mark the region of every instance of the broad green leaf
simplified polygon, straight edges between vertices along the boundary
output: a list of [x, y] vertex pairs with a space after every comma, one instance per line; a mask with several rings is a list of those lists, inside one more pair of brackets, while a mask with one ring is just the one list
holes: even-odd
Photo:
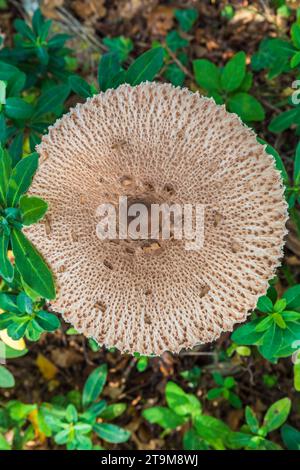
[[131, 434], [130, 431], [128, 431], [118, 426], [112, 424], [102, 423], [98, 424], [98, 423], [93, 426], [93, 429], [100, 438], [108, 442], [113, 443], [121, 443], [125, 442], [129, 439]]
[[188, 395], [184, 391], [183, 389], [173, 382], [168, 382], [166, 388], [166, 400], [170, 409], [174, 411], [177, 415], [182, 416], [191, 415], [193, 410], [193, 405], [190, 400]]
[[8, 183], [7, 198], [7, 207], [17, 207], [21, 195], [25, 193], [29, 188], [33, 177], [37, 169], [38, 165], [38, 153], [32, 153], [32, 154], [20, 160], [13, 170], [10, 178]]
[[2, 232], [0, 227], [0, 275], [6, 282], [11, 283], [13, 279], [14, 275], [14, 269], [11, 263], [8, 258], [8, 249], [10, 236], [3, 231]]
[[287, 129], [294, 123], [295, 123], [299, 114], [299, 109], [295, 108], [293, 108], [280, 114], [274, 118], [272, 120], [268, 128], [270, 132], [279, 133]]
[[298, 284], [294, 286], [289, 288], [283, 293], [282, 298], [284, 298], [287, 302], [287, 309], [290, 310], [295, 310], [300, 308], [300, 284]]
[[6, 102], [6, 93], [7, 83], [2, 80], [0, 80], [0, 106]]
[[31, 314], [33, 311], [33, 303], [31, 299], [23, 292], [22, 292], [18, 294], [17, 299], [16, 298], [18, 308], [20, 312], [25, 313]]
[[220, 81], [220, 72], [217, 66], [212, 62], [206, 59], [198, 59], [193, 61], [193, 68], [195, 76], [195, 79], [198, 85], [205, 90], [210, 91], [214, 90], [219, 91], [221, 90]]
[[291, 37], [293, 45], [298, 49], [300, 49], [300, 25], [296, 23], [294, 23], [291, 28]]
[[256, 327], [259, 321], [259, 319], [252, 321], [245, 324], [235, 330], [231, 336], [232, 341], [240, 345], [252, 345], [257, 343], [261, 338], [261, 333], [256, 332]]
[[290, 65], [292, 69], [293, 68], [297, 67], [300, 63], [300, 52], [296, 52], [298, 53], [294, 54], [290, 61]]
[[265, 113], [263, 108], [261, 104], [252, 96], [247, 93], [243, 92], [239, 92], [231, 96], [228, 100], [228, 107], [229, 111], [233, 112], [239, 115], [244, 122], [258, 121], [262, 121], [265, 117]]
[[267, 316], [263, 318], [261, 318], [255, 329], [258, 332], [263, 332], [267, 330], [273, 323], [273, 317], [270, 315]]
[[46, 311], [39, 311], [36, 315], [36, 320], [39, 326], [43, 328], [44, 330], [49, 331], [53, 331], [60, 327], [60, 322], [56, 315], [53, 314]]
[[66, 421], [67, 419], [68, 423], [77, 422], [78, 418], [78, 414], [76, 409], [74, 405], [73, 404], [69, 404], [66, 409]]
[[179, 426], [180, 426], [185, 422], [186, 418], [178, 415], [173, 411], [166, 407], [156, 406], [158, 407], [152, 407], [147, 409], [142, 412], [144, 418], [151, 423], [156, 424], [160, 426], [165, 429], [174, 429]]
[[82, 398], [82, 402], [84, 409], [90, 405], [97, 400], [101, 393], [105, 384], [107, 376], [107, 364], [103, 364], [97, 368], [91, 373], [86, 382], [84, 386]]
[[289, 414], [291, 407], [291, 400], [288, 398], [284, 398], [272, 404], [265, 415], [263, 423], [263, 427], [266, 429], [268, 433], [280, 427], [286, 420]]
[[11, 446], [6, 440], [2, 433], [0, 433], [0, 450], [2, 451], [11, 450]]
[[264, 334], [262, 339], [262, 343], [259, 347], [260, 352], [266, 359], [271, 360], [274, 358], [277, 352], [280, 348], [282, 343], [282, 330], [277, 327], [275, 323], [273, 323]]
[[[299, 363], [295, 363], [293, 367], [294, 377], [294, 387], [297, 392], [300, 392], [300, 361]], [[299, 362], [299, 359], [298, 360]]]
[[198, 436], [196, 431], [192, 428], [191, 428], [184, 433], [183, 440], [183, 446], [184, 450], [207, 450], [209, 449], [208, 444], [204, 443], [206, 442]]
[[79, 96], [83, 98], [87, 98], [93, 96], [90, 85], [81, 77], [78, 75], [73, 75], [69, 77], [69, 83], [71, 88], [73, 92], [79, 95]]
[[55, 298], [55, 288], [52, 275], [47, 265], [41, 256], [21, 231], [13, 228], [11, 236], [13, 253], [14, 253], [16, 266], [23, 279], [28, 285], [32, 289], [42, 297], [49, 300]]
[[106, 407], [100, 415], [102, 419], [107, 420], [112, 420], [124, 413], [124, 412], [126, 409], [127, 405], [124, 403], [115, 403], [117, 404], [113, 404]]
[[242, 51], [240, 51], [231, 58], [227, 63], [224, 68], [222, 72], [221, 79], [221, 84], [223, 89], [229, 92], [231, 92], [238, 89], [244, 79], [246, 71], [246, 54]]
[[17, 320], [16, 322], [17, 318], [15, 318], [13, 323], [10, 324], [7, 328], [7, 333], [13, 340], [17, 340], [21, 339], [24, 335], [26, 331], [28, 325], [30, 321], [28, 318], [23, 320], [24, 319], [18, 318], [18, 322]]
[[15, 385], [15, 381], [13, 376], [9, 370], [4, 367], [5, 366], [0, 365], [0, 388], [10, 388], [14, 386]]
[[69, 85], [57, 85], [48, 89], [42, 93], [38, 100], [36, 104], [34, 113], [33, 117], [35, 120], [43, 115], [47, 113], [54, 112], [58, 107], [62, 105], [69, 95], [70, 91]]
[[18, 18], [14, 21], [14, 25], [17, 31], [21, 34], [26, 38], [33, 42], [35, 42], [36, 37], [34, 33], [28, 25], [22, 20]]
[[224, 423], [220, 420], [211, 416], [204, 415], [200, 415], [195, 418], [194, 425], [198, 436], [206, 441], [216, 449], [225, 449], [225, 443], [230, 431], [229, 427]]
[[140, 56], [131, 64], [127, 71], [126, 76], [126, 82], [133, 86], [134, 86], [146, 81], [152, 81], [156, 75], [160, 70], [162, 68], [164, 55], [163, 48], [159, 47], [157, 48], [151, 49]]
[[11, 312], [16, 313], [18, 313], [19, 310], [18, 309], [16, 300], [16, 296], [9, 294], [3, 293], [5, 292], [0, 292], [0, 309]]
[[261, 296], [258, 300], [257, 305], [257, 309], [264, 313], [272, 313], [273, 311], [273, 305], [271, 300], [266, 296]]
[[285, 424], [281, 429], [281, 433], [282, 439], [284, 443], [288, 450], [300, 450], [300, 431], [299, 431], [293, 427]]
[[226, 440], [226, 443], [230, 449], [235, 449], [235, 450], [247, 447], [249, 447], [250, 444], [253, 437], [251, 434], [249, 434], [241, 432], [229, 432], [228, 436]]
[[175, 16], [177, 20], [179, 23], [181, 29], [186, 32], [190, 31], [196, 21], [198, 17], [198, 12], [197, 10], [192, 8], [193, 9], [176, 9], [175, 12]]
[[11, 159], [9, 153], [0, 146], [0, 205], [4, 207], [6, 202], [6, 196], [9, 179], [11, 174], [11, 170], [12, 164]]
[[119, 58], [116, 53], [107, 53], [102, 56], [98, 68], [98, 81], [100, 88], [103, 92], [112, 87], [112, 81], [121, 70]]
[[214, 400], [221, 397], [223, 392], [223, 388], [213, 388], [207, 392], [207, 399], [210, 400]]
[[15, 119], [26, 120], [31, 118], [34, 110], [33, 106], [22, 99], [17, 97], [6, 98], [5, 111], [6, 115], [11, 119]]
[[42, 219], [47, 211], [48, 205], [43, 199], [33, 196], [22, 195], [20, 199], [20, 211], [22, 218], [22, 223], [27, 226], [35, 223]]

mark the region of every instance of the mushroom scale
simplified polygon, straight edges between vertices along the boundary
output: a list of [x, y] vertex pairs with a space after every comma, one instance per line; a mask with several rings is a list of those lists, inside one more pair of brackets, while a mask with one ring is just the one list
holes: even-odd
[[[57, 297], [51, 306], [80, 332], [108, 347], [116, 347], [123, 352], [159, 355], [166, 350], [177, 353], [182, 349], [213, 341], [224, 331], [231, 331], [235, 323], [245, 321], [248, 313], [255, 308], [258, 298], [265, 293], [282, 255], [287, 211], [280, 174], [275, 168], [273, 159], [257, 141], [254, 132], [243, 124], [237, 116], [196, 93], [167, 84], [144, 83], [135, 87], [124, 85], [97, 95], [78, 105], [51, 127], [39, 146], [40, 164], [30, 192], [44, 198], [49, 204], [49, 211], [44, 221], [26, 228], [26, 233], [52, 268], [57, 282]], [[202, 204], [205, 208], [204, 245], [200, 250], [186, 250], [184, 240], [143, 241], [139, 240], [100, 240], [96, 234], [97, 219], [96, 210], [100, 203], [116, 204], [119, 196], [127, 196], [129, 201], [152, 203]]]

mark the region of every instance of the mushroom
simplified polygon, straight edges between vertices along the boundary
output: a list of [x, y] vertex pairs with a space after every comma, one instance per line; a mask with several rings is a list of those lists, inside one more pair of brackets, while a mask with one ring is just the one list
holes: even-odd
[[[265, 293], [282, 255], [287, 211], [280, 174], [275, 168], [273, 159], [257, 141], [254, 132], [243, 124], [237, 115], [229, 113], [212, 100], [168, 84], [144, 83], [135, 87], [124, 85], [97, 95], [78, 105], [51, 127], [39, 146], [40, 166], [34, 179], [31, 191], [48, 201], [50, 208], [46, 221], [26, 228], [27, 235], [45, 257], [56, 277], [58, 294], [51, 307], [58, 312], [80, 332], [108, 347], [116, 347], [124, 353], [160, 354], [167, 350], [178, 353], [182, 349], [213, 341], [224, 331], [231, 331], [235, 323], [243, 322], [256, 305], [258, 298]], [[203, 247], [197, 250], [186, 250], [184, 239], [146, 240], [128, 238], [124, 239], [104, 240], [97, 237], [97, 207], [102, 203], [116, 204], [120, 196], [127, 196], [129, 204], [143, 201], [147, 206], [156, 203], [201, 204], [205, 207]]]

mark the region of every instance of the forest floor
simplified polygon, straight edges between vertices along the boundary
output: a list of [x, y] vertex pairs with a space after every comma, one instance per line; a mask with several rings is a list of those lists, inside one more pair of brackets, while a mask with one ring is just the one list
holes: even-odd
[[[0, 392], [6, 400], [16, 398], [28, 403], [48, 401], [55, 395], [62, 394], [74, 389], [81, 390], [85, 379], [94, 367], [104, 362], [109, 365], [109, 380], [103, 392], [109, 403], [124, 402], [128, 405], [127, 411], [117, 423], [132, 431], [132, 439], [120, 448], [155, 449], [181, 449], [182, 434], [176, 431], [162, 437], [160, 428], [146, 422], [141, 416], [141, 412], [146, 406], [165, 405], [164, 391], [167, 381], [172, 380], [199, 397], [208, 413], [222, 419], [234, 429], [238, 429], [244, 421], [244, 410], [235, 410], [224, 400], [210, 401], [206, 399], [207, 390], [215, 386], [211, 374], [215, 370], [234, 376], [237, 382], [237, 392], [244, 405], [250, 405], [261, 416], [270, 404], [284, 396], [290, 397], [298, 410], [290, 419], [291, 424], [300, 427], [300, 394], [291, 390], [292, 376], [292, 363], [290, 359], [280, 360], [278, 364], [272, 364], [261, 357], [254, 347], [250, 358], [235, 355], [229, 359], [224, 352], [230, 343], [230, 334], [225, 334], [215, 343], [199, 347], [191, 352], [183, 352], [178, 355], [166, 353], [161, 357], [151, 358], [145, 371], [137, 371], [137, 358], [101, 348], [94, 353], [83, 336], [65, 334], [70, 325], [64, 325], [63, 330], [43, 336], [39, 343], [30, 344], [29, 351], [23, 358], [10, 361], [10, 368], [16, 379], [16, 387]], [[43, 0], [42, 13], [55, 21], [57, 30], [66, 31], [74, 36], [70, 46], [76, 45], [77, 55], [82, 74], [88, 77], [95, 77], [98, 58], [105, 48], [102, 43], [103, 38], [123, 35], [132, 39], [134, 46], [131, 59], [148, 49], [154, 40], [163, 40], [174, 23], [173, 8], [198, 8], [199, 17], [188, 52], [191, 59], [207, 58], [222, 66], [236, 51], [245, 50], [249, 61], [263, 37], [284, 34], [288, 20], [278, 16], [261, 1], [212, 2], [208, 0], [202, 1], [117, 0], [113, 1], [97, 0], [85, 1]], [[256, 73], [253, 94], [264, 104], [268, 118], [255, 126], [258, 134], [276, 148], [289, 168], [289, 159], [297, 142], [294, 133], [288, 131], [277, 136], [268, 132], [267, 127], [270, 120], [277, 112], [276, 102], [290, 84], [282, 82], [267, 83], [262, 76]], [[13, 20], [16, 15], [23, 15], [25, 2], [13, 1], [11, 9], [0, 11], [0, 26], [9, 39], [13, 30]], [[300, 243], [291, 237], [285, 253], [285, 262], [295, 280], [299, 282]], [[221, 13], [228, 2], [235, 8], [235, 15], [229, 22]], [[194, 89], [193, 77], [190, 70], [185, 85]], [[276, 288], [282, 292], [286, 285], [286, 279], [279, 279]], [[46, 447], [47, 443], [33, 442], [32, 447], [37, 449]], [[186, 379], [186, 371], [194, 371], [194, 377]]]

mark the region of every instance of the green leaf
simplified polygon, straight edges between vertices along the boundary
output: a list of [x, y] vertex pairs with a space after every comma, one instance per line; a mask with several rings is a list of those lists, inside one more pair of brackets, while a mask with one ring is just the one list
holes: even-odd
[[8, 258], [8, 249], [10, 236], [0, 229], [0, 275], [6, 282], [11, 283], [13, 279], [14, 275], [14, 269]]
[[220, 72], [217, 66], [212, 62], [206, 59], [198, 59], [193, 61], [193, 68], [195, 76], [195, 79], [198, 85], [205, 90], [210, 91], [214, 90], [219, 91], [221, 90], [220, 81]]
[[175, 12], [175, 16], [177, 20], [179, 23], [181, 29], [186, 32], [190, 31], [196, 21], [198, 17], [198, 11], [195, 9], [176, 9]]
[[204, 415], [200, 415], [195, 418], [194, 426], [197, 432], [198, 436], [206, 441], [216, 449], [225, 449], [225, 442], [230, 431], [229, 427], [224, 423], [220, 420], [210, 416]]
[[253, 434], [257, 434], [259, 430], [259, 422], [253, 410], [248, 406], [246, 406], [245, 411], [245, 416], [246, 422], [248, 425], [250, 429]]
[[[300, 392], [300, 363], [295, 363], [293, 367], [294, 377], [294, 387], [296, 391]], [[298, 360], [299, 362], [299, 359]]]
[[257, 121], [261, 121], [265, 119], [265, 113], [263, 108], [261, 104], [252, 96], [244, 92], [240, 92], [231, 96], [228, 100], [228, 107], [229, 111], [233, 112], [239, 115], [244, 122]]
[[257, 305], [257, 309], [264, 313], [272, 313], [273, 311], [273, 305], [271, 300], [266, 296], [261, 296], [258, 300]]
[[280, 427], [286, 420], [289, 414], [291, 407], [291, 400], [288, 398], [284, 398], [274, 403], [271, 407], [270, 407], [265, 415], [263, 425], [267, 432], [268, 433]]
[[274, 322], [270, 327], [264, 334], [262, 339], [262, 343], [259, 347], [259, 351], [267, 360], [272, 360], [281, 346], [282, 340], [282, 330], [277, 327]]
[[78, 414], [76, 409], [74, 405], [73, 404], [69, 404], [66, 409], [66, 419], [68, 423], [73, 423], [77, 422], [78, 418]]
[[17, 31], [26, 38], [30, 40], [31, 42], [35, 42], [36, 37], [34, 33], [28, 25], [24, 21], [20, 19], [16, 19], [14, 22], [14, 25]]
[[[166, 390], [166, 400], [170, 409], [174, 411], [177, 415], [181, 416], [192, 415], [195, 407], [195, 403], [190, 401], [190, 396], [184, 392], [185, 391], [175, 383], [171, 381], [167, 383]], [[201, 408], [200, 402], [196, 399], [198, 403], [198, 408], [202, 409]]]
[[255, 329], [258, 332], [263, 332], [267, 330], [273, 323], [273, 317], [270, 315], [267, 316], [263, 318], [261, 318], [257, 325]]
[[184, 433], [183, 440], [183, 446], [184, 450], [208, 450], [209, 448], [207, 444], [198, 436], [196, 431], [192, 428], [191, 428]]
[[58, 107], [62, 105], [69, 95], [70, 91], [69, 85], [56, 85], [44, 91], [37, 101], [33, 117], [35, 120], [43, 115], [47, 113], [54, 112]]
[[8, 369], [7, 370], [4, 366], [0, 365], [0, 388], [10, 388], [14, 386], [15, 385], [15, 381], [13, 376]]
[[23, 120], [32, 118], [33, 111], [34, 109], [32, 105], [26, 102], [22, 99], [17, 97], [13, 97], [11, 98], [7, 98], [6, 101], [5, 108], [5, 112], [8, 117], [12, 119], [19, 119]]
[[172, 30], [167, 34], [166, 39], [166, 44], [169, 49], [173, 52], [174, 52], [181, 48], [187, 47], [189, 44], [188, 40], [187, 40], [180, 36], [178, 32], [176, 30]]
[[11, 159], [9, 153], [0, 146], [0, 205], [4, 207], [6, 202], [6, 196], [9, 179], [11, 174], [11, 170], [12, 164]]
[[291, 28], [291, 37], [293, 45], [298, 49], [300, 49], [300, 25], [296, 23], [294, 23]]
[[60, 322], [56, 315], [53, 314], [46, 311], [39, 311], [36, 315], [36, 320], [39, 326], [45, 330], [48, 331], [53, 331], [59, 328], [60, 326]]
[[297, 117], [299, 113], [299, 111], [297, 108], [293, 108], [280, 114], [274, 118], [272, 120], [268, 128], [270, 132], [279, 133], [289, 128], [292, 124], [296, 122]]
[[252, 345], [257, 343], [261, 338], [261, 333], [256, 332], [256, 327], [259, 321], [259, 319], [252, 321], [245, 324], [235, 330], [231, 336], [232, 341], [240, 345]]
[[289, 288], [283, 293], [282, 298], [284, 298], [287, 302], [288, 311], [289, 310], [295, 310], [299, 308], [300, 306], [300, 284], [298, 284], [294, 286]]
[[16, 313], [18, 313], [19, 310], [18, 309], [16, 301], [16, 297], [10, 294], [5, 294], [7, 293], [0, 292], [0, 309], [11, 312]]
[[299, 431], [293, 427], [285, 424], [281, 429], [281, 433], [282, 439], [284, 443], [288, 450], [300, 450], [300, 431]]
[[0, 80], [0, 106], [6, 102], [6, 93], [7, 83], [2, 80]]
[[112, 81], [121, 70], [119, 58], [116, 53], [107, 53], [102, 56], [98, 68], [98, 81], [100, 88], [103, 92], [112, 87]]
[[50, 300], [55, 298], [55, 288], [52, 275], [46, 263], [38, 252], [22, 233], [22, 232], [14, 228], [11, 235], [13, 254], [14, 252], [16, 267], [27, 285], [42, 297]]
[[246, 54], [242, 51], [240, 51], [231, 58], [227, 63], [224, 68], [221, 77], [221, 84], [223, 89], [230, 92], [237, 90], [243, 81], [246, 73]]
[[73, 75], [69, 77], [69, 84], [73, 92], [77, 94], [81, 97], [83, 98], [87, 98], [93, 96], [90, 85], [81, 77], [78, 75]]
[[125, 442], [129, 439], [131, 434], [130, 431], [123, 429], [118, 426], [111, 424], [103, 423], [99, 423], [101, 424], [94, 424], [93, 429], [100, 438], [110, 443], [121, 443]]
[[222, 388], [213, 388], [207, 392], [207, 399], [210, 400], [214, 400], [221, 397], [222, 396], [223, 390]]
[[2, 451], [11, 450], [11, 446], [6, 440], [4, 436], [0, 433], [0, 450]]
[[275, 161], [276, 167], [281, 173], [282, 178], [285, 185], [288, 186], [289, 184], [289, 177], [286, 170], [282, 160], [280, 156], [276, 150], [273, 147], [263, 140], [258, 138], [258, 142], [264, 145], [266, 145], [265, 151], [273, 156]]
[[115, 403], [117, 404], [108, 405], [100, 415], [102, 419], [107, 420], [112, 420], [119, 416], [123, 414], [126, 409], [127, 405], [124, 403]]
[[133, 86], [135, 86], [143, 82], [148, 81], [152, 81], [163, 65], [163, 60], [164, 56], [163, 49], [164, 48], [159, 47], [151, 49], [140, 56], [131, 64], [127, 71], [126, 76], [126, 82]]
[[297, 67], [300, 63], [300, 52], [296, 52], [298, 53], [294, 54], [290, 61], [290, 65], [292, 69], [293, 68]]
[[31, 299], [23, 292], [19, 293], [16, 300], [17, 300], [17, 305], [20, 312], [25, 313], [31, 314], [33, 310], [33, 303]]
[[185, 74], [181, 69], [176, 63], [172, 63], [167, 66], [167, 67], [163, 75], [167, 80], [175, 86], [182, 86], [185, 80]]
[[103, 39], [103, 44], [108, 47], [109, 51], [117, 54], [119, 59], [121, 63], [127, 59], [130, 53], [133, 49], [133, 43], [131, 39], [130, 38], [126, 38], [123, 36], [118, 36], [120, 37], [109, 38], [107, 37]]
[[20, 160], [13, 170], [8, 184], [7, 199], [7, 207], [16, 207], [22, 194], [28, 190], [38, 166], [38, 153], [32, 153], [32, 154]]
[[86, 382], [84, 386], [82, 398], [82, 403], [84, 408], [85, 408], [92, 404], [98, 398], [102, 391], [106, 381], [107, 377], [107, 364], [103, 364], [97, 368], [91, 373]]
[[293, 179], [295, 183], [296, 184], [300, 184], [300, 142], [298, 142], [296, 149], [296, 151], [294, 163]]
[[21, 317], [22, 318], [15, 318], [13, 323], [9, 324], [7, 328], [7, 333], [13, 340], [17, 340], [21, 339], [24, 335], [26, 331], [27, 327], [29, 323], [29, 320], [26, 316], [26, 319]]
[[42, 219], [47, 211], [48, 205], [43, 199], [33, 196], [23, 195], [20, 199], [20, 211], [22, 218], [22, 223], [27, 226], [35, 223]]
[[185, 422], [185, 418], [176, 414], [175, 412], [166, 407], [156, 406], [158, 407], [152, 407], [147, 409], [142, 412], [144, 418], [151, 423], [156, 424], [160, 426], [165, 429], [174, 429], [179, 426], [180, 426]]

